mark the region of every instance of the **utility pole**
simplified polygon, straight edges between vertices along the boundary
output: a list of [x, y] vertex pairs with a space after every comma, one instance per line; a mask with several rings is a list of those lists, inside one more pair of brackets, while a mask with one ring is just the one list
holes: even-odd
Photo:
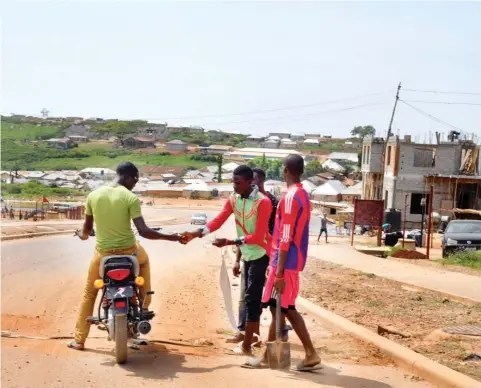
[[[392, 133], [392, 126], [399, 98], [399, 94], [401, 89], [401, 81], [398, 86], [393, 109], [388, 129], [387, 133], [386, 140], [381, 157], [381, 175], [380, 179], [381, 187], [380, 193], [379, 200], [383, 199], [384, 193], [383, 186], [384, 188], [384, 175], [385, 165], [386, 159], [385, 161], [386, 156], [389, 138], [391, 137]], [[384, 199], [387, 201], [387, 198]]]

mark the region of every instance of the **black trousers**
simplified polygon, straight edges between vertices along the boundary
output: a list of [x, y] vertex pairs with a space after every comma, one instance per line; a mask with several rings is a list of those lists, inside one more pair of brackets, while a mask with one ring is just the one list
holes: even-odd
[[263, 290], [266, 278], [266, 273], [269, 263], [269, 257], [265, 255], [258, 259], [250, 261], [244, 261], [244, 271], [243, 276], [245, 276], [245, 296], [246, 318], [246, 322], [259, 322], [262, 312], [262, 298]]

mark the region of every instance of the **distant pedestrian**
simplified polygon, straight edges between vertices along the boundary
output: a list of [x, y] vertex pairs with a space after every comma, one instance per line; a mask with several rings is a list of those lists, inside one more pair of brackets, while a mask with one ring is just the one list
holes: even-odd
[[321, 224], [320, 232], [317, 240], [319, 243], [320, 237], [321, 237], [324, 232], [325, 234], [325, 241], [327, 244], [328, 240], [327, 224], [327, 220], [324, 214], [322, 214], [320, 218]]

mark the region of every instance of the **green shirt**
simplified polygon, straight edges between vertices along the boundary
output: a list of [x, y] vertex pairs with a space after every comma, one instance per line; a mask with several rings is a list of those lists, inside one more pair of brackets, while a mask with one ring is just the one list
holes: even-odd
[[104, 186], [90, 193], [86, 202], [86, 215], [93, 216], [96, 229], [97, 242], [96, 246], [99, 251], [103, 251], [115, 249], [122, 249], [134, 247], [136, 243], [136, 239], [132, 230], [131, 224], [131, 220], [141, 217], [141, 206], [139, 198], [125, 187], [120, 185], [114, 186]]

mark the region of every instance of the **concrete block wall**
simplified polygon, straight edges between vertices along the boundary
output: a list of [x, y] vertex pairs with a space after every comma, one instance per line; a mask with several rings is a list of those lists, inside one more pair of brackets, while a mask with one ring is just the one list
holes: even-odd
[[[381, 162], [382, 154], [384, 146], [384, 143], [380, 143], [369, 138], [363, 142], [362, 147], [361, 172], [381, 172]], [[370, 149], [367, 161], [365, 157], [366, 146], [370, 146]]]
[[[404, 219], [405, 194], [408, 194], [406, 210], [406, 222], [413, 227], [420, 227], [422, 215], [418, 214], [411, 214], [411, 194], [416, 193], [429, 193], [429, 185], [425, 184], [424, 175], [441, 174], [458, 175], [461, 158], [462, 145], [454, 144], [428, 145], [411, 144], [400, 141], [398, 177], [393, 177], [393, 162], [385, 168], [385, 174], [383, 192], [383, 198], [387, 199], [386, 203], [386, 207], [400, 209], [403, 213]], [[426, 148], [431, 147], [436, 150], [434, 167], [420, 167], [414, 166], [414, 158], [415, 148]], [[448, 189], [435, 185], [435, 190], [433, 198], [433, 211], [437, 211], [441, 206], [441, 200], [449, 197]], [[395, 142], [392, 143], [392, 159], [394, 156]], [[387, 190], [388, 192], [387, 198], [384, 197]]]

